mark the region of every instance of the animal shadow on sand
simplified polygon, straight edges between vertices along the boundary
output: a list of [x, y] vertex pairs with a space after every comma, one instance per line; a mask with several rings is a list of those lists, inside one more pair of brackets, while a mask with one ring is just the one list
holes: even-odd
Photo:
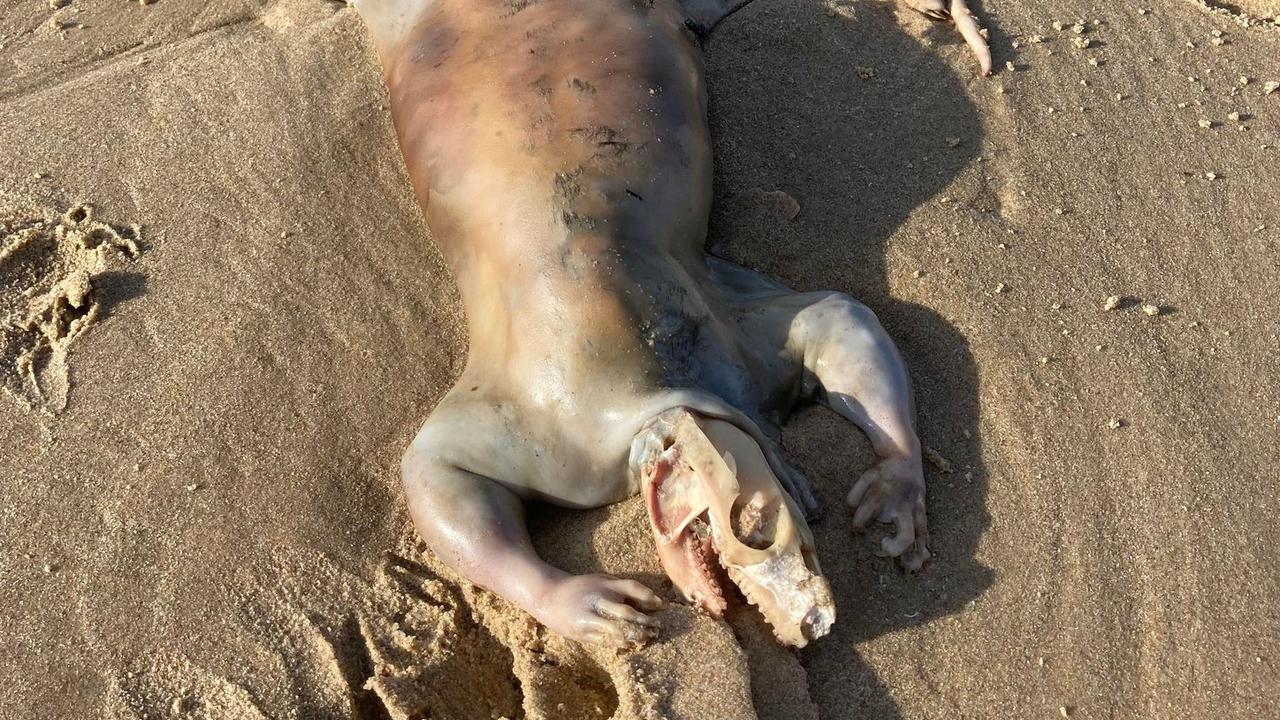
[[[824, 516], [813, 524], [820, 557], [837, 599], [838, 619], [832, 634], [799, 653], [821, 718], [901, 718], [890, 692], [856, 650], [859, 643], [960, 612], [993, 584], [993, 572], [975, 559], [978, 542], [989, 521], [986, 509], [987, 475], [981, 464], [976, 369], [964, 335], [932, 309], [895, 299], [889, 292], [886, 244], [916, 208], [936, 196], [977, 158], [983, 129], [960, 76], [933, 50], [906, 33], [890, 7], [882, 3], [852, 2], [836, 13], [814, 0], [754, 2], [719, 26], [704, 45], [717, 178], [708, 247], [713, 254], [765, 271], [801, 291], [828, 289], [846, 292], [872, 308], [904, 354], [913, 378], [921, 441], [938, 450], [955, 465], [951, 474], [927, 465], [932, 562], [922, 574], [908, 575], [872, 551], [881, 533], [855, 534], [843, 499], [851, 484], [874, 460], [868, 444], [856, 428], [822, 408], [799, 409], [784, 430], [784, 454], [810, 476], [823, 504]], [[538, 508], [532, 528], [535, 535], [593, 522], [565, 511]], [[794, 219], [758, 190], [782, 190], [797, 200], [802, 210]], [[753, 667], [753, 688], [770, 685], [763, 669]], [[933, 33], [942, 42], [954, 42], [947, 33]], [[588, 513], [599, 522], [608, 511]]]

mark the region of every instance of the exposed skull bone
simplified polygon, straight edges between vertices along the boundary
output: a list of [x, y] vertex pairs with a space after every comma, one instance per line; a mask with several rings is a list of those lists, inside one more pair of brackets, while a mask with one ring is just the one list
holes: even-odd
[[669, 577], [686, 598], [719, 617], [728, 606], [722, 589], [720, 568], [771, 625], [778, 641], [798, 648], [828, 633], [836, 615], [830, 589], [818, 566], [811, 533], [798, 507], [778, 482], [756, 441], [728, 422], [698, 416], [682, 407], [658, 415], [634, 438], [630, 458], [630, 471], [638, 477], [661, 561]]

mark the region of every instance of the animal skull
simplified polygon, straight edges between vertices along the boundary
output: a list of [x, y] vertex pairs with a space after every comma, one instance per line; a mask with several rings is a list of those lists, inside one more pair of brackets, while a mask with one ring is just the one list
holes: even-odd
[[728, 606], [723, 591], [724, 573], [763, 614], [781, 643], [800, 647], [830, 631], [835, 612], [829, 586], [818, 565], [810, 530], [797, 506], [778, 482], [756, 441], [729, 422], [698, 417], [682, 407], [659, 414], [634, 438], [629, 463], [631, 472], [639, 477], [660, 559], [669, 577], [686, 598], [719, 617]]

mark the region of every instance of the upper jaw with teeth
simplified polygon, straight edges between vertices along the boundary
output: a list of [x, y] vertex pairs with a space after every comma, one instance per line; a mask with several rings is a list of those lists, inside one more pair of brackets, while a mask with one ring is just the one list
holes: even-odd
[[657, 416], [634, 438], [629, 467], [638, 476], [663, 568], [685, 597], [718, 617], [727, 607], [723, 581], [725, 576], [759, 609], [781, 643], [799, 647], [828, 633], [836, 615], [830, 589], [818, 565], [810, 532], [799, 509], [778, 482], [758, 445], [749, 435], [727, 422], [698, 416], [680, 407]]

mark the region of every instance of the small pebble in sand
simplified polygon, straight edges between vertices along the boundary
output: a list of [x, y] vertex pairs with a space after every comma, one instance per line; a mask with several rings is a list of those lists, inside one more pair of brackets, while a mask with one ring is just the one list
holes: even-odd
[[58, 568], [56, 565], [46, 563], [42, 567], [43, 572], [47, 574], [51, 573]]
[[1247, 86], [1251, 83], [1251, 78], [1247, 76], [1240, 76], [1238, 80], [1239, 84], [1243, 87], [1243, 86]]
[[1118, 309], [1122, 301], [1121, 296], [1113, 295], [1106, 298], [1103, 305], [1103, 311], [1112, 311]]
[[1161, 314], [1161, 309], [1159, 306], [1152, 304], [1146, 304], [1142, 305], [1142, 312], [1148, 316], [1154, 317]]
[[1059, 707], [1059, 714], [1065, 718], [1070, 716], [1071, 712], [1070, 708], [1064, 705]]
[[1137, 11], [1138, 14], [1143, 16], [1147, 15], [1150, 11], [1144, 8], [1138, 8]]
[[1010, 72], [1015, 72], [1016, 68], [1015, 64], [1011, 61], [1006, 61], [1006, 69]]
[[199, 490], [200, 486], [198, 483], [194, 483], [186, 486], [187, 491], [194, 491]]
[[953, 148], [957, 147], [962, 143], [961, 138], [957, 137], [947, 137], [946, 140], [948, 147]]
[[1062, 31], [1065, 27], [1062, 21], [1055, 20], [1052, 24], [1053, 28], [1058, 31]]
[[1109, 419], [1107, 423], [1107, 428], [1114, 430], [1124, 427], [1125, 423], [1123, 419], [1114, 417]]
[[1269, 95], [1273, 93], [1278, 89], [1280, 89], [1280, 81], [1266, 81], [1263, 86], [1263, 95]]
[[1050, 362], [1050, 358], [1046, 356], [1043, 356], [1038, 359], [1039, 365], [1046, 365]]
[[1028, 42], [1034, 44], [1044, 43], [1044, 37], [1038, 34], [1034, 34], [1028, 37]]
[[1106, 347], [1105, 345], [1099, 344], [1100, 345], [1095, 345], [1095, 351], [1100, 352], [1102, 352]]
[[1073, 25], [1071, 29], [1076, 35], [1080, 35], [1084, 33], [1086, 28], [1082, 23], [1078, 22]]
[[801, 210], [799, 203], [792, 196], [781, 190], [766, 191], [759, 188], [753, 188], [745, 194], [761, 206], [779, 210], [787, 220], [794, 220]]
[[995, 293], [1002, 293], [1006, 292], [1007, 288], [1006, 283], [998, 283], [995, 288]]
[[1091, 40], [1086, 37], [1077, 37], [1073, 39], [1073, 44], [1076, 48], [1081, 49], [1088, 49], [1091, 45]]
[[952, 464], [937, 451], [931, 447], [926, 445], [923, 449], [925, 458], [928, 462], [940, 471], [944, 473], [950, 473], [954, 470]]
[[1099, 60], [1096, 58], [1090, 57], [1087, 61], [1090, 66], [1097, 67], [1099, 66]]
[[1204, 177], [1208, 180], [1212, 181], [1217, 179], [1217, 174], [1211, 171], [1204, 172]]
[[1198, 120], [1198, 127], [1205, 129], [1212, 129], [1215, 125], [1214, 121], [1205, 119]]
[[1222, 46], [1226, 44], [1226, 39], [1219, 37], [1215, 37], [1210, 40], [1212, 45], [1217, 46]]
[[924, 276], [924, 272], [921, 270], [915, 270], [913, 273], [913, 277], [918, 279]]
[[1236, 122], [1240, 121], [1241, 117], [1240, 113], [1232, 111], [1227, 115], [1228, 119]]

